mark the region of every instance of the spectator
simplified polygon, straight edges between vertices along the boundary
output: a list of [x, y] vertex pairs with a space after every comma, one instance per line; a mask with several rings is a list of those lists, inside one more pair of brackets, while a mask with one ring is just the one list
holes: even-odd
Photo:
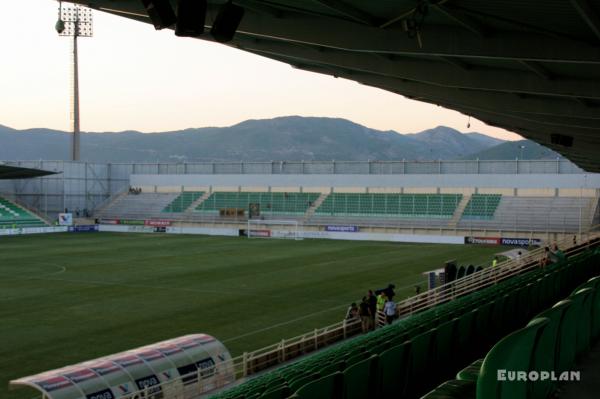
[[371, 327], [371, 313], [369, 308], [369, 304], [368, 300], [366, 296], [364, 296], [359, 306], [359, 313], [361, 320], [361, 324], [363, 333], [364, 333], [369, 331]]
[[550, 254], [549, 247], [547, 246], [545, 247], [544, 248], [544, 252], [540, 260], [540, 268], [544, 268], [552, 262], [550, 258]]
[[565, 254], [559, 249], [557, 244], [555, 243], [554, 243], [551, 251], [550, 252], [550, 260], [554, 263], [565, 260], [566, 258]]
[[494, 256], [492, 263], [492, 267], [496, 267], [498, 262], [498, 256]]
[[391, 283], [386, 287], [387, 288], [377, 290], [374, 292], [378, 295], [383, 292], [386, 296], [388, 300], [393, 300], [393, 298], [395, 295], [395, 290], [394, 292], [395, 285]]
[[573, 244], [574, 246], [577, 245], [577, 235], [574, 235], [573, 238]]
[[386, 320], [387, 324], [392, 324], [396, 317], [396, 303], [391, 300], [389, 300], [385, 303], [384, 308], [384, 313], [386, 317]]
[[372, 290], [368, 290], [367, 297], [367, 299], [369, 304], [369, 308], [371, 315], [371, 328], [374, 329], [375, 325], [375, 319], [377, 311], [377, 298], [374, 294]]
[[419, 295], [421, 292], [421, 287], [420, 285], [416, 285], [415, 288], [415, 295]]
[[377, 295], [376, 300], [377, 298], [377, 310], [381, 312], [383, 312], [384, 307], [385, 303], [387, 300], [387, 298], [384, 292], [382, 291]]
[[357, 303], [352, 303], [348, 309], [347, 308], [346, 319], [348, 321], [353, 321], [359, 318], [359, 310], [356, 304]]

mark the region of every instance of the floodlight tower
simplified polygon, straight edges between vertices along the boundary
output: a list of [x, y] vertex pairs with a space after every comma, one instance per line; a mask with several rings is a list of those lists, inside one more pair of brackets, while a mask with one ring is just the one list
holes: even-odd
[[77, 39], [80, 37], [92, 37], [93, 33], [92, 16], [92, 10], [88, 8], [78, 5], [63, 7], [61, 2], [59, 2], [59, 16], [55, 28], [59, 35], [73, 38], [72, 45], [72, 77], [71, 107], [70, 118], [72, 125], [73, 136], [72, 141], [72, 161], [80, 161], [80, 123], [79, 100], [79, 82], [78, 59], [78, 44]]

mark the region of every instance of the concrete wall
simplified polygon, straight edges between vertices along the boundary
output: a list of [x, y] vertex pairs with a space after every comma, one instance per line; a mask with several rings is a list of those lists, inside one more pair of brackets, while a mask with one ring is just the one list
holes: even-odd
[[[545, 174], [503, 175], [291, 175], [235, 175], [131, 175], [131, 183], [135, 186], [157, 186], [161, 187], [172, 186], [178, 187], [207, 186], [212, 186], [214, 191], [240, 186], [245, 187], [254, 187], [258, 186], [275, 188], [280, 187], [333, 187], [335, 191], [354, 191], [363, 192], [367, 186], [372, 193], [374, 189], [396, 190], [405, 189], [404, 191], [435, 192], [436, 188], [444, 188], [467, 189], [478, 187], [480, 192], [484, 192], [488, 189], [509, 189], [530, 190], [521, 192], [530, 194], [550, 192], [555, 189], [561, 189], [600, 188], [600, 174], [549, 175]], [[594, 190], [585, 190], [587, 194]]]

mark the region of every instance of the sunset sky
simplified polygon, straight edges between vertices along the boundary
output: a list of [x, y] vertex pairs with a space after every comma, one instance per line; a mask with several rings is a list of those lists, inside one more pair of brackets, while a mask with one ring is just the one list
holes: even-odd
[[[82, 131], [110, 131], [133, 130], [151, 132], [210, 126], [228, 126], [244, 120], [290, 115], [340, 117], [377, 129], [411, 133], [440, 125], [446, 125], [462, 131], [477, 131], [501, 138], [512, 140], [520, 138], [515, 134], [488, 126], [476, 120], [471, 120], [471, 128], [467, 129], [467, 116], [439, 107], [406, 99], [397, 95], [342, 79], [296, 70], [288, 65], [220, 45], [194, 39], [177, 38], [171, 30], [157, 31], [150, 25], [94, 11], [94, 38], [80, 38], [80, 74]], [[56, 35], [54, 28], [59, 4], [52, 0], [5, 0], [3, 5], [4, 17], [0, 29], [2, 61], [0, 67], [0, 124], [19, 129], [42, 127], [69, 130], [70, 76], [70, 39]]]

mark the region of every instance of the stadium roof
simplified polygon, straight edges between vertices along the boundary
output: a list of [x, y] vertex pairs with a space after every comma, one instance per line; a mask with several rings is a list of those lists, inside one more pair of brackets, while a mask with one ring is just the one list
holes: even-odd
[[[600, 0], [518, 0], [427, 0], [368, 1], [360, 0], [233, 0], [245, 10], [235, 37], [227, 45], [284, 62], [301, 69], [341, 77], [462, 112], [492, 125], [510, 130], [558, 151], [588, 171], [600, 172], [600, 10]], [[121, 16], [151, 23], [141, 0], [69, 0]], [[205, 26], [210, 27], [226, 0], [209, 0]], [[207, 40], [216, 40], [206, 33], [198, 37]]]
[[18, 179], [38, 177], [47, 175], [56, 174], [57, 172], [50, 171], [38, 169], [26, 168], [0, 164], [0, 180], [7, 179]]

